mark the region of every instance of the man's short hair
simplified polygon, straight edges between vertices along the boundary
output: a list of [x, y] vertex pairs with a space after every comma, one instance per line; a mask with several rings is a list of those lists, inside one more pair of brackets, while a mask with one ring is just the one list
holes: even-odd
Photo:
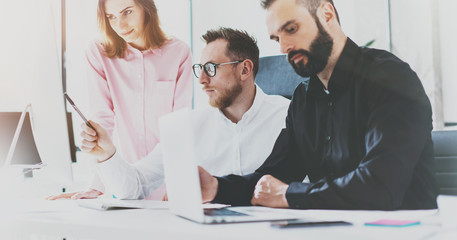
[[[318, 21], [317, 14], [317, 10], [321, 5], [322, 3], [327, 2], [328, 2], [332, 4], [335, 11], [338, 23], [340, 23], [339, 16], [337, 11], [333, 2], [333, 0], [296, 0], [298, 3], [302, 3], [308, 10], [315, 20], [316, 21]], [[261, 0], [261, 5], [264, 9], [268, 9], [276, 0]]]
[[259, 65], [259, 50], [256, 39], [250, 35], [245, 31], [228, 28], [220, 27], [222, 28], [208, 30], [202, 37], [204, 41], [208, 44], [218, 39], [223, 39], [228, 42], [226, 51], [226, 55], [234, 61], [241, 60], [250, 59], [253, 63], [253, 72], [255, 77], [258, 71]]

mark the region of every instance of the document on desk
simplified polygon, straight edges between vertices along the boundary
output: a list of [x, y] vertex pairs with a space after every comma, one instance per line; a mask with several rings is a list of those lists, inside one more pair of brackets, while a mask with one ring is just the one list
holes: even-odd
[[107, 199], [77, 199], [78, 206], [100, 210], [128, 209], [168, 209], [168, 202], [164, 201], [150, 200], [129, 200]]
[[316, 218], [321, 220], [332, 221], [338, 220], [350, 222], [360, 225], [364, 225], [364, 223], [369, 222], [376, 221], [380, 219], [401, 220], [409, 220], [413, 219], [419, 221], [426, 221], [438, 213], [438, 209], [424, 210], [407, 210], [387, 211], [365, 210], [307, 210], [285, 209], [277, 209], [276, 211], [294, 215], [298, 217], [307, 217], [312, 216]]

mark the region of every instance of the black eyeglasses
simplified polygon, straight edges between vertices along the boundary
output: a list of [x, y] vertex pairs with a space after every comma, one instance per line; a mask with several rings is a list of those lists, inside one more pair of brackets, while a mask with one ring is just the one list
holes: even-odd
[[204, 70], [206, 74], [210, 77], [214, 77], [216, 74], [216, 67], [219, 66], [231, 64], [235, 64], [243, 62], [245, 60], [237, 60], [239, 61], [234, 61], [230, 62], [215, 64], [217, 63], [208, 62], [202, 65], [203, 64], [194, 64], [193, 67], [193, 71], [194, 75], [198, 78], [200, 77], [202, 73], [202, 69]]

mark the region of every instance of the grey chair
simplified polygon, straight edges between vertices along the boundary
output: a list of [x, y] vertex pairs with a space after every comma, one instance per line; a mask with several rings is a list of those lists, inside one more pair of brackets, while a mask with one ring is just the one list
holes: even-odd
[[256, 76], [256, 82], [259, 87], [267, 94], [281, 95], [289, 99], [293, 96], [294, 91], [298, 84], [304, 82], [307, 86], [310, 78], [305, 78], [298, 76], [288, 62], [285, 55], [278, 55], [276, 56], [272, 56], [264, 57], [260, 58], [259, 63], [259, 70]]
[[436, 164], [436, 177], [438, 182], [439, 188], [439, 193], [446, 195], [457, 195], [457, 130], [451, 131], [432, 131], [432, 139], [434, 143], [435, 158]]

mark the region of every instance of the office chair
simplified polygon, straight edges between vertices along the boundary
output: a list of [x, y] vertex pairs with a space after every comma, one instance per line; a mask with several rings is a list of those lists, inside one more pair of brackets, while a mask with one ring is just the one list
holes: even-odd
[[294, 91], [298, 84], [304, 82], [307, 86], [310, 78], [304, 78], [296, 74], [292, 67], [287, 60], [286, 55], [278, 55], [276, 56], [261, 57], [259, 61], [259, 70], [256, 76], [256, 84], [267, 94], [280, 95], [285, 97], [289, 99], [293, 96]]
[[451, 131], [432, 131], [432, 139], [434, 143], [435, 158], [436, 164], [436, 178], [438, 182], [439, 188], [439, 193], [446, 195], [457, 195], [457, 130]]

